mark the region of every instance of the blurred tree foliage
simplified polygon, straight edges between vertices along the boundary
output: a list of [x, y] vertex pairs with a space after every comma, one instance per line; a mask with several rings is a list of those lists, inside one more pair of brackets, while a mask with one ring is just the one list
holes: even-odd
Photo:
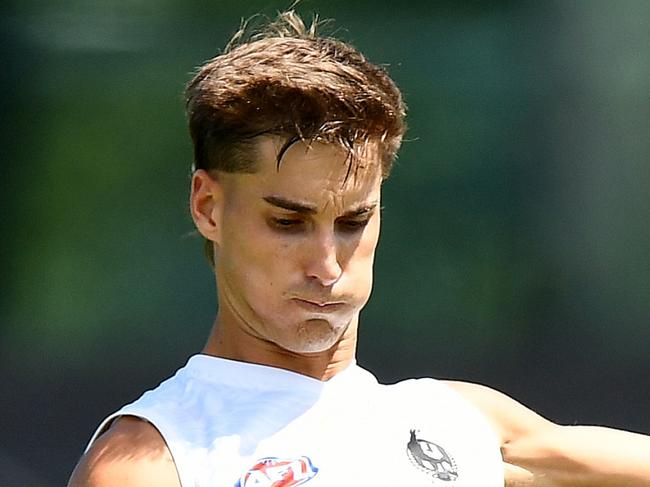
[[[498, 343], [525, 344], [544, 320], [567, 321], [566, 313], [582, 315], [573, 325], [601, 331], [608, 342], [620, 342], [609, 325], [625, 307], [629, 341], [620, 341], [621, 351], [638, 342], [639, 323], [648, 317], [647, 238], [648, 198], [646, 194], [648, 144], [643, 135], [647, 114], [647, 35], [634, 11], [648, 12], [641, 2], [620, 6], [613, 16], [619, 21], [604, 28], [605, 14], [601, 3], [538, 6], [527, 2], [411, 2], [394, 14], [390, 2], [340, 2], [323, 6], [305, 1], [300, 7], [307, 18], [317, 9], [323, 17], [337, 17], [332, 32], [358, 45], [373, 61], [385, 63], [404, 91], [410, 110], [410, 130], [393, 179], [386, 184], [385, 232], [378, 262], [376, 294], [368, 313], [373, 330], [407, 329], [408, 337], [445, 335], [451, 342], [462, 341], [483, 359]], [[3, 86], [10, 93], [5, 124], [12, 132], [6, 165], [10, 183], [5, 224], [8, 266], [2, 315], [2, 340], [11, 350], [37, 349], [61, 363], [76, 366], [88, 360], [87, 350], [102, 348], [125, 335], [154, 339], [191, 336], [184, 344], [194, 348], [210, 323], [213, 290], [209, 274], [202, 267], [185, 208], [190, 147], [185, 132], [181, 91], [193, 68], [219, 51], [242, 19], [259, 12], [272, 16], [284, 3], [184, 2], [168, 0], [164, 2], [27, 2], [15, 5], [4, 21], [11, 47]], [[380, 343], [384, 335], [368, 332]]]

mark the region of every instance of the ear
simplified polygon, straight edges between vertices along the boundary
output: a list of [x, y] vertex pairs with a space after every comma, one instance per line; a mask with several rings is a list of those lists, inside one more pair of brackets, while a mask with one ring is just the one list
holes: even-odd
[[190, 200], [190, 212], [196, 227], [200, 234], [207, 239], [214, 242], [218, 245], [220, 243], [221, 231], [221, 224], [223, 212], [224, 200], [224, 193], [222, 185], [216, 177], [204, 170], [200, 169], [194, 172], [192, 176]]

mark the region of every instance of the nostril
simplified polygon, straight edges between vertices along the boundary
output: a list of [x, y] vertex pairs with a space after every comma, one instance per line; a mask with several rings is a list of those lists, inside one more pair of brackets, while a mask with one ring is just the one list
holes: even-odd
[[335, 256], [331, 255], [326, 258], [315, 259], [311, 261], [307, 271], [308, 277], [315, 280], [319, 281], [322, 285], [327, 286], [331, 285], [339, 279], [342, 273], [342, 268], [339, 264]]

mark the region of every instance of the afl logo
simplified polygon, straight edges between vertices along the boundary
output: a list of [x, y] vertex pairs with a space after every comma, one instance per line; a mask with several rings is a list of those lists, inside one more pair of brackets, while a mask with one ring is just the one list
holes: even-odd
[[313, 478], [319, 470], [313, 465], [308, 457], [304, 456], [296, 459], [284, 459], [273, 457], [269, 457], [261, 459], [245, 473], [235, 485], [235, 487], [291, 487], [301, 485]]
[[407, 444], [407, 455], [414, 466], [431, 477], [433, 480], [450, 481], [454, 481], [458, 476], [457, 468], [454, 460], [443, 448], [427, 440], [417, 438], [415, 430], [410, 430], [410, 438]]

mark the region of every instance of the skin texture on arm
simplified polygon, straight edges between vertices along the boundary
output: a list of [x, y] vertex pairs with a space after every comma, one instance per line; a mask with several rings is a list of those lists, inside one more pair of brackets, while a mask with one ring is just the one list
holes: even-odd
[[147, 422], [134, 417], [125, 416], [116, 420], [107, 431], [95, 441], [90, 449], [81, 459], [75, 469], [67, 487], [181, 487], [172, 457], [163, 439], [154, 426]]
[[563, 426], [552, 423], [505, 395], [487, 387], [464, 382], [448, 382], [455, 390], [472, 403], [484, 414], [500, 437], [507, 487], [650, 487], [650, 437], [624, 431], [594, 426]]

